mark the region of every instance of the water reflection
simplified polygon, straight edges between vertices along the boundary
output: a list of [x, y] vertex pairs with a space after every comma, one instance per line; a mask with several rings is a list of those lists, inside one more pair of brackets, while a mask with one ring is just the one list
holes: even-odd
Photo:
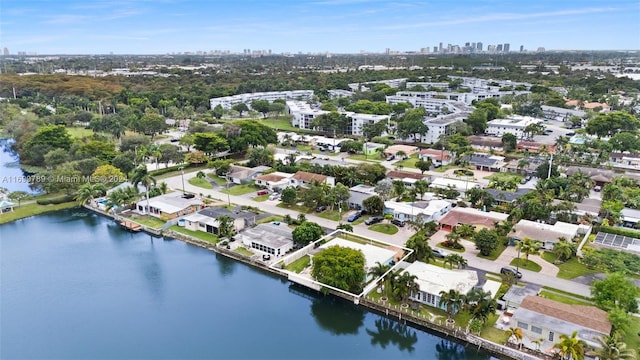
[[229, 276], [233, 274], [235, 270], [237, 262], [226, 257], [220, 254], [217, 253], [215, 254], [216, 258], [216, 262], [218, 266], [219, 273], [225, 277]]
[[439, 360], [466, 360], [467, 358], [465, 348], [461, 344], [445, 339], [441, 339], [439, 343], [436, 346], [436, 358]]
[[326, 296], [322, 296], [317, 298], [312, 302], [311, 311], [317, 324], [323, 329], [335, 335], [358, 334], [358, 330], [363, 325], [365, 314], [361, 309], [356, 307], [352, 304], [340, 299]]
[[366, 329], [367, 334], [371, 335], [371, 345], [378, 345], [384, 349], [390, 344], [397, 346], [399, 350], [404, 351], [413, 352], [418, 339], [416, 331], [406, 325], [384, 317], [381, 317], [374, 322], [376, 329], [375, 330]]
[[154, 297], [155, 300], [160, 299], [160, 295], [162, 295], [163, 285], [163, 280], [162, 267], [159, 262], [157, 252], [155, 251], [154, 238], [153, 236], [147, 234], [149, 237], [149, 250], [140, 254], [139, 264], [140, 264], [143, 275], [151, 293]]

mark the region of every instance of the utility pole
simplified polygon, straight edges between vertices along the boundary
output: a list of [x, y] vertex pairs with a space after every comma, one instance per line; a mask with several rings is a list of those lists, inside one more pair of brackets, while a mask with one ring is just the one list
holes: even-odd
[[549, 179], [551, 175], [553, 159], [553, 154], [552, 152], [550, 157], [549, 164], [548, 175], [547, 179]]

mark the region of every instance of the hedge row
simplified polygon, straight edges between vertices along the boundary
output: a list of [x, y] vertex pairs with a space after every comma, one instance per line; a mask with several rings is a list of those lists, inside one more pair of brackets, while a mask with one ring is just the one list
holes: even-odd
[[165, 174], [170, 172], [179, 171], [180, 169], [181, 168], [186, 169], [190, 167], [190, 163], [184, 163], [186, 164], [176, 165], [169, 167], [160, 169], [149, 171], [149, 174], [153, 176], [157, 176]]
[[50, 199], [39, 199], [35, 202], [40, 205], [55, 205], [70, 202], [75, 200], [75, 197], [72, 195], [67, 195], [62, 197]]
[[599, 230], [602, 232], [607, 233], [640, 239], [640, 231], [625, 228], [602, 225]]

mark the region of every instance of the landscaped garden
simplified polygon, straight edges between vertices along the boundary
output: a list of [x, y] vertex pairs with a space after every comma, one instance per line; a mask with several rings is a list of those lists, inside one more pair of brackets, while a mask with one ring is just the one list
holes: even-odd
[[247, 194], [256, 191], [260, 190], [260, 188], [252, 184], [241, 184], [239, 185], [235, 185], [227, 189], [220, 190], [222, 191], [220, 192], [227, 194], [237, 196]]
[[148, 215], [143, 215], [131, 213], [124, 217], [135, 222], [149, 227], [155, 229], [160, 229], [165, 223], [165, 221]]
[[557, 261], [557, 256], [554, 252], [544, 251], [541, 256], [545, 260], [556, 265], [559, 269], [557, 276], [558, 278], [567, 279], [572, 279], [581, 276], [585, 275], [599, 273], [603, 271], [601, 270], [588, 268], [587, 266], [581, 263], [577, 257], [573, 257], [566, 261], [562, 262]]
[[384, 234], [391, 235], [398, 233], [398, 229], [395, 225], [391, 224], [375, 224], [370, 226], [369, 225], [369, 230], [376, 231]]
[[202, 240], [215, 244], [219, 241], [218, 237], [212, 234], [201, 231], [193, 231], [176, 225], [172, 225], [169, 229], [185, 235], [186, 235]]
[[540, 265], [530, 260], [522, 258], [518, 259], [519, 258], [514, 258], [510, 263], [511, 266], [515, 266], [524, 269], [535, 272], [540, 272], [542, 268], [541, 267]]
[[285, 270], [292, 272], [298, 273], [302, 272], [305, 268], [309, 266], [311, 262], [309, 255], [305, 255], [300, 258], [289, 264], [289, 265], [285, 266]]

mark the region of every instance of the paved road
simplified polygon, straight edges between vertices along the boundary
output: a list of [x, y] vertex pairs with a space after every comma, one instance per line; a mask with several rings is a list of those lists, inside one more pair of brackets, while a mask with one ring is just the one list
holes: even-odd
[[[265, 212], [283, 216], [288, 214], [295, 218], [299, 213], [293, 210], [277, 207], [277, 201], [271, 201], [257, 202], [246, 196], [236, 196], [224, 194], [217, 190], [205, 189], [188, 184], [188, 180], [197, 174], [193, 173], [184, 173], [184, 185], [186, 191], [198, 194], [209, 195], [214, 198], [224, 201], [229, 201], [234, 204], [256, 207]], [[590, 296], [590, 289], [588, 285], [522, 269], [524, 281], [539, 285], [543, 285], [585, 296]], [[468, 254], [466, 258], [470, 267], [496, 273], [503, 266], [508, 265], [512, 257], [504, 255], [494, 261], [483, 259], [476, 256], [477, 251], [472, 243], [466, 244]], [[363, 224], [354, 225], [354, 233], [360, 235], [374, 239], [402, 246], [413, 233], [408, 227], [401, 228], [399, 232], [392, 236], [369, 230], [367, 226]], [[319, 217], [313, 214], [306, 214], [307, 219], [329, 229], [335, 229], [338, 222]], [[163, 179], [171, 189], [182, 190], [182, 180], [181, 175]], [[435, 246], [437, 239], [433, 239], [431, 245]]]

